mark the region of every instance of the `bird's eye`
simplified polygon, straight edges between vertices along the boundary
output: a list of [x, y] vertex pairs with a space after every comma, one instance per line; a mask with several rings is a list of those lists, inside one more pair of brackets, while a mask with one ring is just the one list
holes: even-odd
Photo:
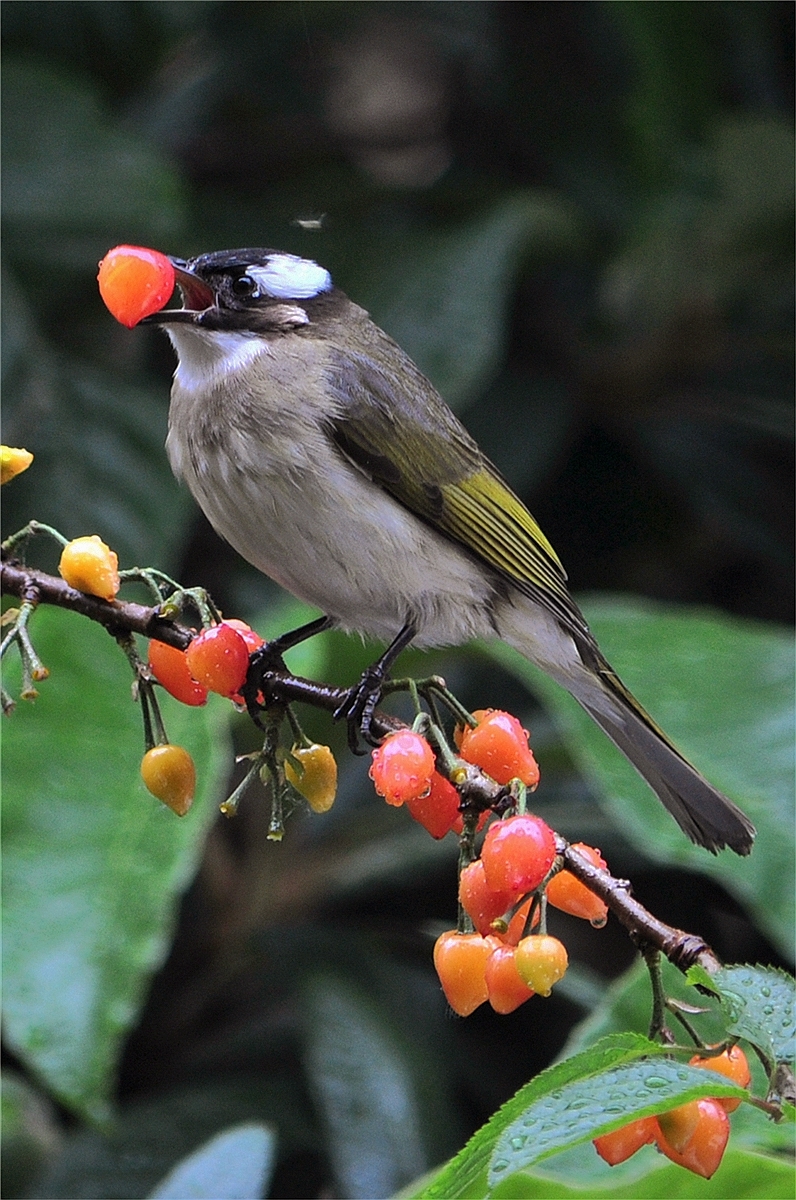
[[231, 285], [233, 294], [240, 298], [246, 298], [254, 296], [257, 292], [257, 287], [255, 281], [249, 276], [244, 274], [234, 280]]

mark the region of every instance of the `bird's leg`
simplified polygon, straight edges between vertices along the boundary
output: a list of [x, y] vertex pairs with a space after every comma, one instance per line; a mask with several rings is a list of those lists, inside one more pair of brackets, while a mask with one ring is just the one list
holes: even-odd
[[331, 627], [332, 621], [330, 617], [323, 616], [285, 633], [265, 644], [251, 655], [246, 679], [241, 689], [250, 716], [259, 725], [258, 715], [262, 708], [257, 698], [262, 688], [263, 679], [270, 672], [279, 671], [288, 672], [283, 659], [284, 653], [313, 636]]
[[358, 734], [366, 743], [377, 745], [380, 739], [374, 739], [371, 730], [373, 714], [381, 697], [383, 685], [393, 663], [413, 639], [417, 631], [413, 623], [407, 622], [377, 661], [364, 671], [358, 684], [350, 688], [344, 700], [334, 713], [334, 719], [345, 719], [348, 723], [348, 733], [349, 745], [354, 753], [363, 753], [358, 746]]

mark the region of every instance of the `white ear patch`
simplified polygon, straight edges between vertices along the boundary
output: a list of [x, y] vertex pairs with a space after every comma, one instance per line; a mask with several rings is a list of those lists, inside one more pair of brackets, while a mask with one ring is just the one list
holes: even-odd
[[329, 272], [314, 261], [287, 254], [275, 254], [270, 257], [265, 266], [249, 266], [245, 273], [255, 280], [261, 290], [269, 295], [279, 299], [308, 299], [331, 289], [332, 281]]

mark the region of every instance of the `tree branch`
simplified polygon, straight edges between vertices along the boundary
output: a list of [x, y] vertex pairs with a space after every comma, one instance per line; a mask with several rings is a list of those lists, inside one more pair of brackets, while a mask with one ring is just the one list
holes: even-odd
[[[132, 633], [160, 640], [181, 650], [186, 648], [194, 635], [193, 630], [160, 616], [157, 608], [117, 600], [109, 602], [75, 590], [61, 579], [14, 561], [2, 563], [2, 592], [33, 604], [46, 603], [73, 611], [101, 624], [115, 637]], [[557, 852], [563, 856], [567, 869], [605, 902], [638, 947], [649, 946], [657, 948], [682, 972], [695, 963], [702, 965], [709, 974], [715, 974], [723, 966], [712, 950], [701, 938], [665, 924], [644, 908], [630, 893], [630, 884], [593, 865], [556, 834]], [[265, 672], [261, 685], [266, 704], [304, 703], [332, 712], [339, 708], [347, 690], [304, 679], [280, 670]], [[497, 784], [475, 766], [460, 763], [458, 770], [466, 770], [466, 778], [456, 778], [464, 806], [481, 811], [505, 801], [507, 789]], [[399, 718], [380, 711], [374, 715], [373, 730], [381, 736], [406, 726]]]

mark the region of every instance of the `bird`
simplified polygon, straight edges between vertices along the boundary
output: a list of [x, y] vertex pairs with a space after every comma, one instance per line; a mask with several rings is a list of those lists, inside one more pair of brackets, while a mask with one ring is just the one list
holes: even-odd
[[728, 847], [741, 856], [751, 852], [756, 830], [744, 813], [691, 765], [628, 690], [602, 653], [570, 591], [561, 560], [534, 518], [411, 358], [334, 283], [328, 270], [316, 261], [274, 249], [246, 248], [171, 258], [182, 307], [164, 307], [144, 319], [166, 331], [178, 358], [171, 391], [166, 449], [174, 474], [185, 483], [215, 530], [251, 564], [324, 615], [279, 640], [280, 650], [331, 626], [388, 644], [339, 711], [371, 741], [369, 721], [390, 668], [405, 646], [449, 647], [476, 638], [499, 638], [538, 666], [573, 696], [643, 777], [690, 840], [713, 853]]

